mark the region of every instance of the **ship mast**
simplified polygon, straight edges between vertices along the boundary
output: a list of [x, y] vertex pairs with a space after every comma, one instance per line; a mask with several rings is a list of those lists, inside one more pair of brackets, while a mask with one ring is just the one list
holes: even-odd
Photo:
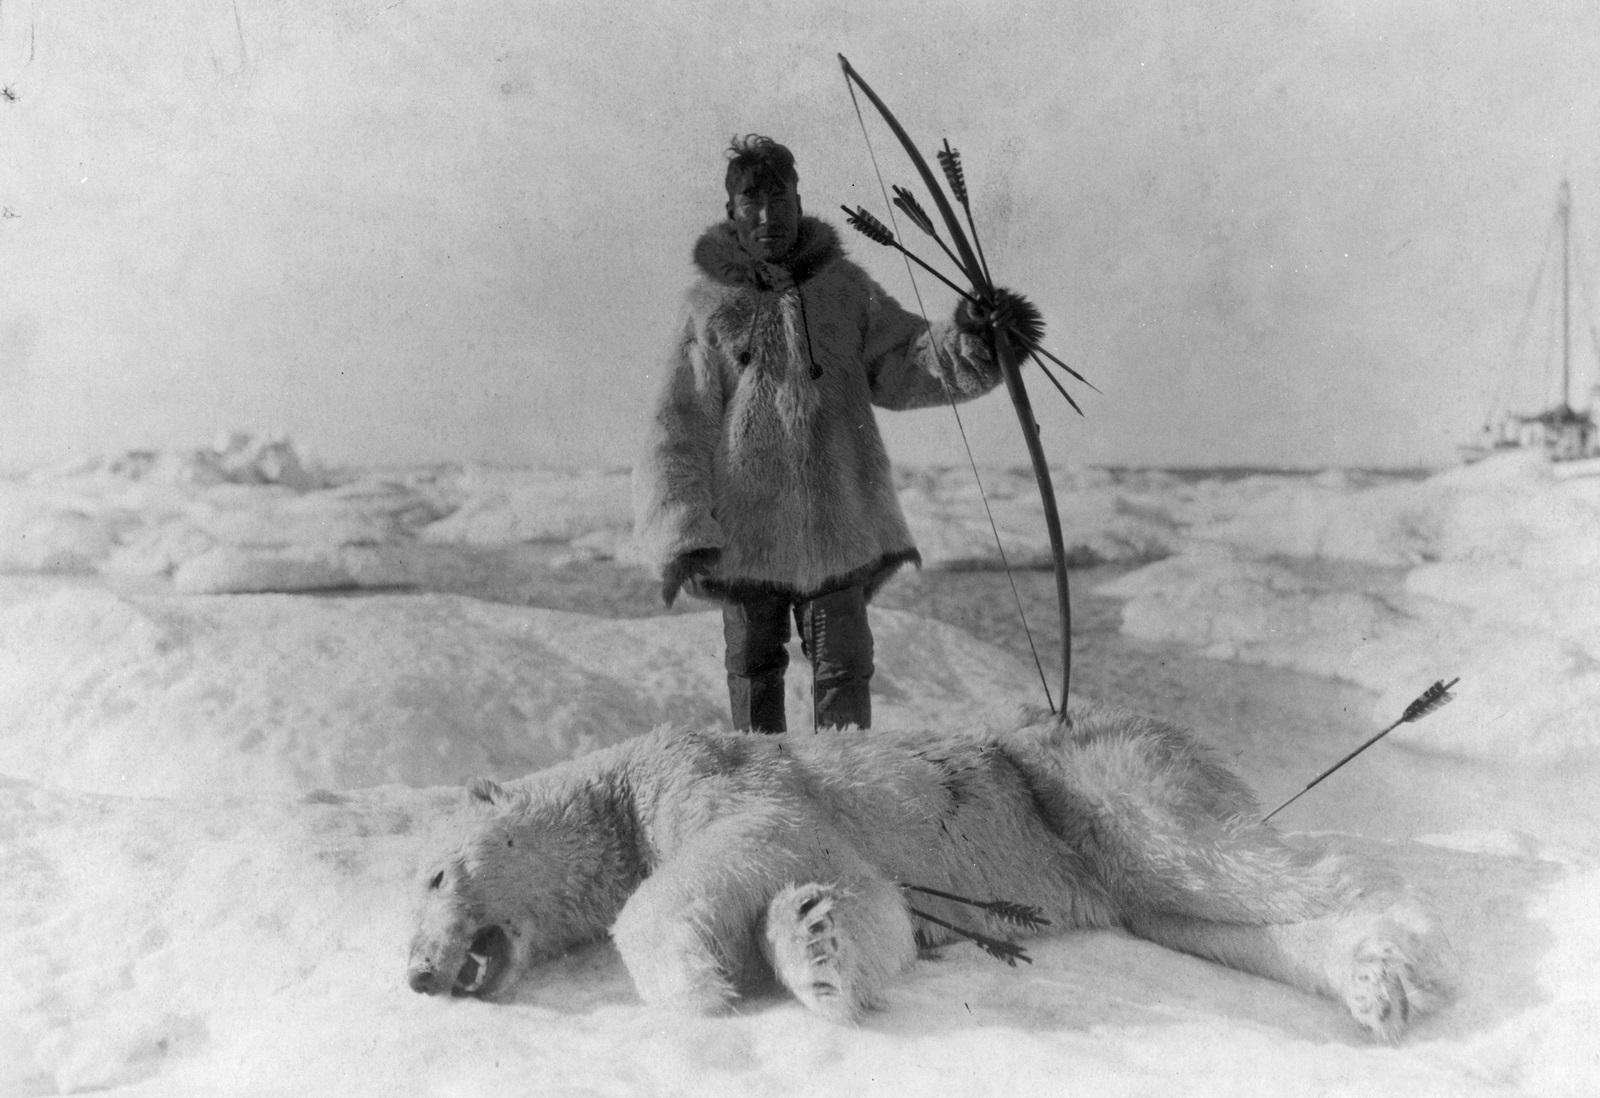
[[1570, 419], [1573, 415], [1570, 399], [1570, 191], [1569, 182], [1563, 179], [1559, 196], [1559, 215], [1562, 233], [1562, 365], [1561, 408], [1566, 418]]

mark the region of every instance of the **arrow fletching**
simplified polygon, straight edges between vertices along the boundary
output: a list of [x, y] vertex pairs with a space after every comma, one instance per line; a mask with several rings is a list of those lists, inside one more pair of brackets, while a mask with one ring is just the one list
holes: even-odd
[[892, 231], [872, 214], [863, 207], [858, 207], [853, 211], [842, 205], [842, 210], [846, 213], [849, 226], [876, 243], [887, 246], [895, 246], [896, 242]]
[[936, 157], [955, 196], [964, 206], [968, 204], [968, 194], [959, 152], [946, 140], [943, 147], [936, 151]]
[[1459, 680], [1459, 676], [1448, 683], [1437, 681], [1407, 707], [1399, 723], [1416, 721], [1454, 700], [1454, 696], [1448, 692]]
[[899, 209], [923, 232], [932, 237], [937, 237], [932, 220], [911, 192], [903, 186], [896, 185], [892, 188], [895, 193], [893, 204]]
[[1446, 683], [1441, 680], [1437, 681], [1410, 704], [1400, 718], [1370, 738], [1343, 758], [1320, 774], [1298, 792], [1262, 818], [1262, 823], [1266, 822], [1381, 739], [1401, 724], [1418, 720], [1453, 700], [1450, 689], [1461, 680], [1457, 677]]
[[1004, 921], [1028, 930], [1038, 930], [1052, 922], [1043, 916], [1039, 909], [1033, 906], [1009, 901], [996, 900], [980, 906], [990, 914]]
[[1051, 923], [1036, 906], [1001, 899], [979, 900], [931, 887], [903, 883], [899, 886], [904, 890], [917, 892], [937, 897], [976, 908], [1004, 921], [1027, 929], [1036, 930]]
[[878, 244], [894, 248], [937, 278], [963, 299], [975, 303], [975, 298], [901, 244], [890, 229], [863, 207], [857, 207], [853, 212], [849, 207], [841, 206], [847, 216], [847, 223], [853, 228]]

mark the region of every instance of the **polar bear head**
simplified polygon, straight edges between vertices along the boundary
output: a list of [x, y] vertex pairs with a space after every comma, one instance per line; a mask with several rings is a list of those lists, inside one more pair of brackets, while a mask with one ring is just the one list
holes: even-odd
[[469, 796], [479, 811], [458, 843], [442, 857], [428, 864], [422, 875], [422, 895], [407, 970], [408, 984], [419, 993], [468, 995], [491, 999], [504, 997], [527, 968], [604, 935], [624, 897], [618, 895], [619, 840], [615, 828], [596, 827], [591, 814], [570, 798], [553, 798], [527, 788], [509, 789], [487, 779], [476, 779], [469, 787]]

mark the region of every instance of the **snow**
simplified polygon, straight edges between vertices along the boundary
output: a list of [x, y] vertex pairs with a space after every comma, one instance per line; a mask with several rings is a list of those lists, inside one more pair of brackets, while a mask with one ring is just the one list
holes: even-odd
[[[1552, 761], [1600, 752], [1600, 478], [1556, 480], [1545, 465], [1525, 455], [1510, 455], [1413, 483], [1384, 484], [1352, 491], [1323, 478], [1296, 491], [1262, 484], [1210, 495], [1204, 516], [1193, 519], [1184, 551], [1116, 581], [1107, 592], [1126, 598], [1125, 628], [1131, 635], [1192, 646], [1218, 658], [1279, 666], [1354, 681], [1380, 695], [1373, 715], [1398, 714], [1422, 684], [1460, 675], [1460, 704], [1397, 734], [1419, 747], [1492, 759], [1535, 758]], [[1393, 568], [1393, 580], [1353, 590], [1329, 562]]]
[[[581, 951], [535, 974], [507, 1006], [414, 995], [402, 980], [418, 870], [464, 820], [460, 784], [472, 774], [512, 777], [664, 723], [724, 720], [719, 617], [698, 604], [661, 614], [606, 590], [629, 571], [627, 472], [459, 466], [327, 470], [285, 440], [235, 434], [209, 448], [97, 458], [0, 480], [0, 941], [0, 1094], [232, 1095], [1059, 1094], [1066, 1079], [1097, 1094], [1593, 1094], [1600, 1086], [1600, 837], [1600, 479], [1561, 481], [1517, 458], [1422, 477], [1367, 473], [1207, 475], [1138, 470], [1059, 470], [1060, 509], [1077, 557], [1103, 581], [1079, 600], [1118, 600], [1121, 631], [1104, 650], [1134, 665], [1122, 703], [1197, 722], [1247, 673], [1260, 690], [1230, 700], [1242, 722], [1206, 719], [1201, 729], [1276, 803], [1383, 725], [1432, 681], [1460, 676], [1456, 701], [1391, 736], [1279, 817], [1285, 828], [1317, 827], [1392, 861], [1435, 897], [1467, 966], [1462, 998], [1393, 1048], [1367, 1045], [1332, 1004], [1108, 931], [1033, 941], [1033, 965], [1012, 970], [964, 947], [917, 966], [861, 1029], [831, 1028], [781, 1000], [755, 1000], [727, 1019], [671, 1018], [642, 1007], [608, 946]], [[875, 609], [880, 726], [981, 722], [1040, 700], [1037, 673], [1013, 652], [911, 609]], [[968, 470], [904, 471], [901, 495], [932, 572], [995, 568], [995, 549]], [[1012, 469], [982, 472], [1013, 565], [1046, 556], [1031, 478]], [[807, 666], [795, 652], [789, 713], [806, 712]], [[552, 609], [544, 596], [580, 587], [591, 610]], [[1355, 711], [1324, 711], [1330, 678]], [[1292, 714], [1292, 729], [1250, 727], [1267, 713]]]
[[[46, 782], [71, 773], [74, 788], [141, 796], [276, 793], [397, 783], [415, 786], [464, 781], [481, 772], [516, 776], [669, 722], [710, 724], [723, 717], [720, 617], [704, 613], [618, 622], [587, 615], [504, 606], [452, 594], [381, 595], [355, 600], [307, 600], [283, 594], [236, 599], [121, 596], [97, 589], [69, 588], [0, 610], [0, 710], [11, 716], [0, 752], [0, 773]], [[1035, 684], [1028, 670], [987, 646], [974, 648], [950, 627], [885, 610], [875, 630], [881, 652], [875, 684], [880, 724], [928, 724], [939, 720], [978, 719], [996, 691], [1025, 696]], [[788, 681], [790, 711], [806, 712], [808, 679], [796, 673]]]

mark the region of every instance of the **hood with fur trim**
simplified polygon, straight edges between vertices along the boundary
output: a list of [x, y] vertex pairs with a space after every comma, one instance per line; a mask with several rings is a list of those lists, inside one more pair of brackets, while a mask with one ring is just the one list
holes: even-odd
[[801, 216], [796, 244], [788, 256], [779, 264], [758, 260], [742, 248], [732, 223], [725, 221], [713, 225], [698, 239], [692, 257], [696, 267], [714, 282], [730, 287], [746, 287], [769, 291], [810, 281], [829, 264], [844, 257], [844, 251], [832, 226], [814, 217]]

